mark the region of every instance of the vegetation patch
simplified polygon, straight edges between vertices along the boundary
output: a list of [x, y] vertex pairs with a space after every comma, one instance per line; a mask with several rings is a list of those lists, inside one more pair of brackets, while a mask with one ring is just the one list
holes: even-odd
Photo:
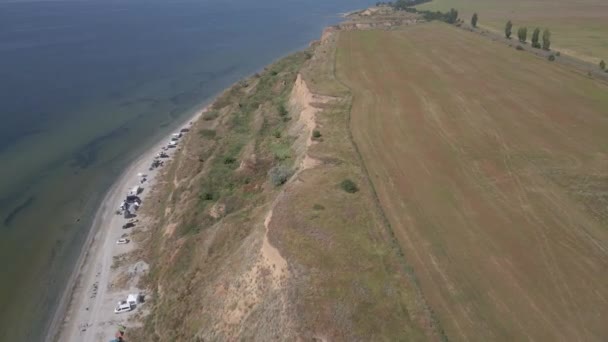
[[345, 191], [348, 193], [355, 193], [359, 191], [359, 189], [355, 182], [349, 179], [345, 179], [340, 183], [340, 187]]
[[[141, 328], [130, 329], [130, 339], [146, 341], [194, 340], [206, 323], [221, 316], [222, 305], [210, 305], [217, 297], [207, 297], [212, 283], [228, 275], [234, 264], [227, 268], [229, 262], [244, 263], [246, 258], [236, 254], [256, 226], [249, 221], [256, 215], [250, 211], [257, 206], [264, 206], [270, 197], [268, 193], [274, 191], [264, 186], [268, 181], [269, 170], [274, 167], [290, 167], [292, 138], [287, 137], [287, 124], [276, 112], [289, 95], [298, 70], [307, 57], [304, 53], [296, 53], [277, 62], [272, 67], [244, 82], [237, 83], [217, 98], [209, 112], [193, 125], [192, 131], [198, 133], [184, 140], [184, 148], [188, 153], [178, 153], [162, 171], [158, 184], [159, 190], [154, 192], [145, 209], [151, 217], [150, 235], [145, 243], [146, 259], [150, 265], [150, 272], [144, 279], [144, 285], [152, 292], [151, 311]], [[165, 230], [169, 223], [177, 225], [173, 231]], [[215, 125], [210, 122], [221, 117]], [[277, 89], [275, 84], [285, 84]], [[201, 314], [200, 307], [207, 307]]]
[[292, 169], [284, 165], [278, 165], [280, 166], [276, 166], [269, 170], [269, 177], [270, 181], [273, 185], [278, 186], [282, 185], [287, 182], [287, 181], [293, 174], [294, 173]]

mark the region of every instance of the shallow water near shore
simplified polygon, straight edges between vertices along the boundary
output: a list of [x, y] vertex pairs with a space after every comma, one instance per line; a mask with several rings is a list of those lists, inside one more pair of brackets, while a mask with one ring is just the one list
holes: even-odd
[[319, 38], [323, 28], [339, 20], [338, 13], [366, 6], [369, 2], [356, 0], [260, 1], [235, 0], [225, 1], [160, 1], [152, 0], [100, 1], [0, 1], [0, 160], [4, 161], [0, 173], [0, 257], [3, 262], [0, 275], [0, 341], [41, 341], [82, 248], [94, 214], [103, 196], [127, 164], [225, 87], [289, 52], [305, 47], [311, 40]]

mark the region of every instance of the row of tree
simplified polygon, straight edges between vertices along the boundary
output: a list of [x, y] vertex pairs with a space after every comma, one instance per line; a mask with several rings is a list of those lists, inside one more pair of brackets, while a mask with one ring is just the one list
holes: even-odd
[[449, 12], [434, 11], [422, 10], [418, 10], [412, 6], [422, 3], [430, 1], [431, 0], [398, 0], [394, 2], [380, 3], [382, 2], [376, 3], [382, 5], [387, 5], [392, 7], [396, 10], [400, 10], [412, 13], [417, 13], [422, 15], [424, 19], [430, 21], [434, 20], [438, 20], [443, 21], [447, 23], [454, 24], [458, 22], [458, 11], [452, 8]]
[[[394, 2], [378, 2], [377, 5], [387, 5], [392, 7], [397, 10], [402, 10], [415, 13], [421, 13], [426, 20], [440, 20], [451, 24], [462, 23], [462, 21], [458, 19], [458, 11], [452, 8], [449, 12], [445, 13], [438, 11], [422, 11], [411, 7], [431, 0], [398, 0]], [[534, 30], [531, 37], [531, 44], [533, 48], [541, 48], [549, 52], [551, 44], [551, 32], [547, 27], [542, 33], [542, 44], [541, 41], [540, 28], [536, 27]], [[528, 36], [528, 31], [527, 27], [520, 27], [517, 31], [518, 40], [523, 43], [526, 43]], [[513, 26], [513, 25], [510, 19], [506, 24], [504, 34], [507, 39], [511, 39]], [[479, 18], [478, 14], [474, 13], [471, 18], [471, 26], [476, 29]], [[604, 60], [601, 60], [599, 64], [599, 68], [608, 72], [607, 66]]]
[[[540, 28], [535, 28], [535, 30], [533, 31], [531, 39], [532, 47], [537, 48], [541, 48], [545, 50], [550, 50], [551, 40], [551, 33], [549, 29], [545, 29], [542, 34], [542, 46], [540, 40]], [[517, 32], [518, 40], [523, 43], [527, 42], [528, 32], [527, 27], [520, 27]], [[509, 19], [505, 26], [505, 36], [507, 39], [511, 39], [513, 24]]]

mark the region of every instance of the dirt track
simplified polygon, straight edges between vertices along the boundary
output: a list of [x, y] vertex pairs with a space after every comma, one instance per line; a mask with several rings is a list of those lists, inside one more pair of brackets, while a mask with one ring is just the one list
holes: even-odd
[[385, 212], [418, 279], [423, 292], [450, 340], [576, 340], [599, 341], [608, 338], [608, 274], [608, 171], [608, 88], [559, 66], [445, 25], [425, 24], [399, 31], [358, 31], [341, 33], [337, 58], [337, 75], [353, 90], [352, 131]]

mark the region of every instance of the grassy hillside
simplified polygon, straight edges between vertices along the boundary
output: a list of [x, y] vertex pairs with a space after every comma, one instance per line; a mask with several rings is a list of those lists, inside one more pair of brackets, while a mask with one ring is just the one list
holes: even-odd
[[[176, 158], [167, 167], [145, 210], [152, 219], [137, 235], [144, 245], [143, 257], [152, 267], [144, 285], [148, 290], [152, 311], [143, 318], [143, 327], [129, 330], [129, 338], [134, 341], [284, 340], [381, 341], [441, 339], [441, 332], [413, 280], [408, 266], [385, 223], [349, 135], [348, 122], [351, 100], [349, 92], [333, 78], [335, 41], [328, 40], [307, 51], [295, 54], [275, 63], [259, 74], [237, 84], [216, 100], [211, 110], [196, 122]], [[345, 191], [341, 184], [347, 178], [355, 183], [357, 191]], [[275, 182], [278, 169], [287, 183]]]
[[[605, 319], [608, 315], [608, 199], [608, 87], [539, 58], [446, 25], [431, 23], [411, 27], [398, 31], [353, 31], [341, 33], [337, 58], [337, 74], [353, 91], [352, 131], [384, 210], [427, 299], [450, 340], [506, 341], [534, 340], [545, 341], [603, 341], [608, 335]], [[482, 19], [490, 16], [480, 9]]]
[[505, 22], [512, 20], [516, 28], [512, 31], [517, 33], [517, 26], [530, 26], [529, 35], [534, 27], [549, 27], [553, 34], [553, 46], [557, 49], [597, 64], [600, 59], [608, 60], [608, 10], [608, 2], [601, 0], [585, 0], [581, 1], [559, 0], [435, 0], [417, 7], [421, 9], [446, 11], [453, 7], [460, 11], [460, 17], [469, 22], [472, 14], [476, 11], [479, 15], [479, 26], [503, 33]]

